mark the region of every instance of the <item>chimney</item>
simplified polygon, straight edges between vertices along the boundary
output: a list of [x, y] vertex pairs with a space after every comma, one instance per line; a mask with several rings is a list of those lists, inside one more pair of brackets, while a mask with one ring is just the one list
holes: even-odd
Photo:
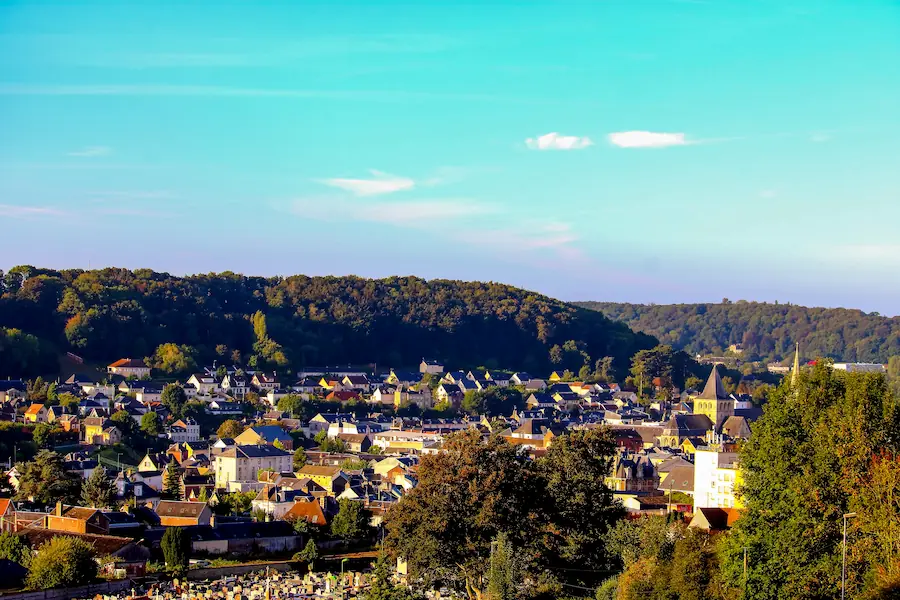
[[56, 504], [56, 511], [55, 509], [56, 516], [61, 517], [63, 513], [63, 504], [61, 500], [58, 500]]

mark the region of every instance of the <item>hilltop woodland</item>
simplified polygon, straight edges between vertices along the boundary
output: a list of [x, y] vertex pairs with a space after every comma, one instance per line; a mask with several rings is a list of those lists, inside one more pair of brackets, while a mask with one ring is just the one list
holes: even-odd
[[254, 368], [278, 369], [326, 364], [377, 364], [383, 367], [418, 364], [423, 356], [435, 356], [461, 368], [479, 366], [522, 369], [542, 373], [552, 368], [569, 368], [575, 373], [608, 357], [623, 370], [637, 351], [655, 346], [654, 338], [633, 332], [598, 313], [506, 285], [399, 277], [374, 280], [352, 277], [248, 277], [230, 272], [180, 277], [144, 269], [51, 270], [21, 265], [0, 276], [0, 377], [56, 373], [58, 354], [69, 350], [90, 362], [104, 363], [120, 357], [147, 358], [159, 374], [183, 374], [214, 359]]
[[[687, 527], [677, 515], [623, 519], [622, 510], [603, 483], [614, 455], [614, 444], [607, 430], [576, 430], [555, 440], [545, 456], [529, 462], [499, 436], [483, 442], [477, 433], [462, 433], [448, 439], [442, 453], [421, 457], [419, 484], [386, 515], [386, 549], [407, 560], [412, 582], [422, 590], [442, 584], [474, 600], [584, 597], [595, 587], [597, 600], [717, 600], [836, 599], [840, 597], [843, 514], [856, 513], [847, 523], [847, 598], [883, 600], [900, 596], [900, 409], [881, 374], [848, 374], [832, 369], [825, 360], [803, 372], [793, 388], [789, 378], [771, 393], [764, 414], [739, 452], [744, 482], [740, 487], [746, 509], [729, 532], [714, 535]], [[744, 575], [744, 550], [749, 568]]]
[[800, 344], [802, 356], [811, 359], [821, 355], [839, 361], [888, 363], [890, 356], [900, 356], [900, 317], [888, 318], [878, 314], [846, 309], [809, 308], [800, 306], [739, 301], [733, 303], [726, 300], [719, 304], [646, 305], [597, 302], [581, 302], [576, 305], [599, 311], [610, 318], [628, 325], [631, 329], [656, 337], [660, 342], [684, 350], [690, 354], [724, 355], [731, 344], [743, 344], [743, 360], [780, 361], [791, 359], [796, 343]]

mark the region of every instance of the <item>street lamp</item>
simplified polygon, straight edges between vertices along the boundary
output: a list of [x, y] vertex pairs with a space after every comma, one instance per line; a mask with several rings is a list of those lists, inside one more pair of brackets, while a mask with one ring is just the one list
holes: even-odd
[[842, 553], [842, 569], [841, 592], [841, 600], [844, 600], [845, 596], [846, 576], [846, 554], [847, 532], [847, 521], [848, 519], [857, 517], [857, 513], [849, 513], [843, 514], [843, 530]]

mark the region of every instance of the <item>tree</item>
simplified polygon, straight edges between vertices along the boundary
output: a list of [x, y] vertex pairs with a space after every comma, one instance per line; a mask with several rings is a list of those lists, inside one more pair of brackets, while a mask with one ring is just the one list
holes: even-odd
[[40, 448], [46, 448], [50, 446], [55, 428], [51, 423], [38, 423], [33, 430], [33, 442]]
[[[310, 538], [302, 550], [293, 556], [293, 560], [305, 562], [308, 566], [309, 571], [313, 570], [315, 561], [318, 557], [318, 552], [315, 540]], [[301, 519], [304, 524], [308, 522], [302, 519]]]
[[671, 346], [665, 345], [659, 345], [649, 350], [642, 350], [634, 355], [632, 362], [631, 374], [639, 385], [646, 387], [652, 385], [653, 380], [657, 378], [662, 381], [662, 387], [669, 389], [672, 385], [672, 379], [675, 360], [675, 354]]
[[600, 380], [604, 382], [609, 382], [612, 375], [612, 366], [614, 359], [610, 356], [605, 356], [602, 358], [597, 360], [595, 364], [595, 376]]
[[173, 416], [177, 418], [181, 416], [183, 408], [187, 401], [187, 398], [183, 388], [179, 385], [175, 384], [168, 384], [163, 390], [160, 399], [163, 405], [167, 407]]
[[296, 449], [293, 454], [292, 465], [295, 472], [300, 470], [307, 464], [308, 460], [305, 450], [301, 447]]
[[118, 410], [110, 416], [110, 419], [122, 433], [126, 439], [133, 437], [138, 429], [138, 426], [130, 414], [125, 410]]
[[84, 505], [96, 508], [108, 508], [113, 506], [117, 495], [117, 489], [114, 482], [108, 476], [105, 469], [101, 466], [97, 466], [93, 471], [91, 475], [84, 483], [82, 489], [81, 498]]
[[290, 414], [293, 417], [303, 414], [303, 398], [296, 394], [288, 394], [280, 399], [278, 402], [277, 407], [279, 411]]
[[175, 577], [181, 577], [187, 572], [191, 546], [191, 540], [185, 529], [181, 527], [168, 527], [163, 535], [160, 546], [162, 550], [167, 570]]
[[80, 493], [81, 481], [80, 477], [66, 471], [62, 457], [55, 453], [47, 450], [42, 450], [29, 462], [17, 467], [21, 473], [19, 489], [16, 495], [17, 500], [31, 500], [40, 505], [47, 506], [52, 506], [58, 501], [71, 504], [76, 503]]
[[93, 554], [93, 545], [79, 538], [58, 535], [40, 547], [30, 562], [27, 586], [31, 589], [48, 589], [66, 587], [74, 587], [90, 583], [96, 579], [98, 567]]
[[521, 596], [519, 589], [523, 582], [523, 574], [520, 559], [505, 533], [500, 533], [493, 544], [493, 550], [490, 557], [490, 570], [488, 574], [488, 597], [492, 600], [515, 600]]
[[339, 501], [339, 509], [337, 514], [333, 519], [331, 525], [331, 532], [333, 536], [340, 538], [346, 541], [363, 537], [368, 534], [369, 526], [369, 515], [360, 502], [344, 498]]
[[477, 431], [468, 431], [448, 436], [441, 453], [422, 456], [419, 470], [419, 484], [405, 495], [394, 509], [386, 515], [387, 545], [393, 555], [407, 559], [411, 576], [425, 587], [439, 580], [467, 594], [469, 598], [481, 598], [484, 589], [491, 544], [499, 533], [506, 532], [512, 540], [524, 546], [524, 539], [533, 537], [530, 527], [535, 500], [541, 493], [538, 480], [527, 472], [525, 461], [514, 448], [496, 435], [484, 442]]
[[197, 365], [195, 357], [197, 353], [195, 349], [186, 345], [178, 345], [174, 343], [164, 343], [157, 347], [152, 357], [146, 359], [146, 363], [153, 368], [170, 375], [188, 373], [196, 369]]
[[230, 438], [232, 439], [240, 435], [244, 430], [244, 426], [239, 421], [232, 419], [228, 419], [221, 424], [217, 430], [216, 434], [219, 439]]
[[362, 600], [415, 600], [421, 597], [414, 594], [409, 588], [400, 585], [394, 584], [391, 577], [393, 570], [389, 556], [383, 551], [381, 551], [373, 566], [373, 570], [371, 583], [369, 588], [362, 597]]
[[0, 534], [0, 559], [7, 559], [23, 566], [28, 567], [32, 555], [32, 551], [26, 543], [27, 538], [5, 531]]
[[140, 430], [146, 435], [155, 439], [162, 431], [161, 422], [159, 416], [156, 412], [148, 412], [141, 416]]
[[182, 500], [183, 498], [181, 484], [181, 475], [180, 470], [174, 461], [168, 464], [165, 471], [164, 486], [164, 493], [167, 495], [168, 499], [175, 500]]
[[80, 403], [80, 399], [76, 396], [68, 392], [64, 392], [58, 396], [58, 402], [60, 407], [64, 409], [74, 408]]
[[[739, 488], [745, 508], [723, 546], [723, 571], [726, 583], [733, 589], [743, 588], [744, 547], [748, 549], [748, 598], [765, 600], [789, 597], [801, 600], [837, 596], [841, 579], [843, 513], [856, 512], [859, 516], [848, 523], [847, 566], [848, 597], [860, 597], [877, 585], [884, 561], [897, 560], [889, 549], [897, 547], [898, 527], [889, 510], [881, 513], [879, 494], [891, 494], [891, 468], [877, 462], [883, 456], [894, 456], [900, 449], [900, 415], [896, 399], [891, 396], [884, 375], [834, 372], [827, 360], [819, 359], [814, 367], [802, 370], [795, 386], [786, 381], [770, 394], [765, 411], [739, 454], [743, 482]], [[872, 490], [873, 481], [878, 481], [879, 490]], [[862, 529], [872, 535], [859, 535]]]
[[32, 403], [44, 403], [48, 401], [49, 383], [44, 381], [42, 377], [39, 376], [33, 380], [26, 382], [26, 399]]

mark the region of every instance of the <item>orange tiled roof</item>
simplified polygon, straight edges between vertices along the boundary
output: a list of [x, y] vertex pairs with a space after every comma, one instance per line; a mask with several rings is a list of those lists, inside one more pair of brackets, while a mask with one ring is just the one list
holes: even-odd
[[31, 414], [35, 415], [39, 413], [41, 409], [45, 408], [43, 403], [34, 403], [27, 409], [26, 414]]

